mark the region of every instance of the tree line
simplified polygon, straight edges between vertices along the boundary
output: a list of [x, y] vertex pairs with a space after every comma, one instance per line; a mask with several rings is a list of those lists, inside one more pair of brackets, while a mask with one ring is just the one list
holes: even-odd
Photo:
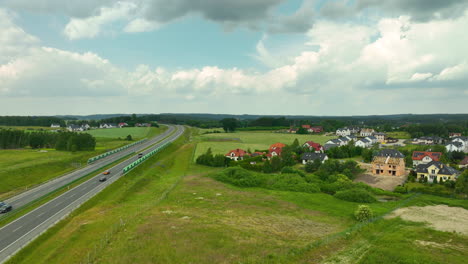
[[96, 143], [95, 138], [90, 135], [85, 133], [65, 132], [54, 133], [52, 132], [26, 132], [21, 130], [7, 129], [0, 129], [0, 149], [15, 149], [29, 147], [34, 149], [41, 148], [55, 148], [56, 150], [69, 151], [91, 151], [95, 149]]
[[0, 125], [5, 126], [49, 126], [52, 124], [60, 124], [61, 126], [65, 126], [65, 120], [61, 119], [62, 118], [46, 116], [45, 117], [39, 116], [0, 116]]

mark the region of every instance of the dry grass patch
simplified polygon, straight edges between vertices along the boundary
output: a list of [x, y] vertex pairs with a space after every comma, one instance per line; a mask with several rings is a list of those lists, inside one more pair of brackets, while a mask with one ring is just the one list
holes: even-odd
[[460, 207], [450, 207], [446, 205], [435, 205], [433, 206], [418, 207], [414, 206], [405, 208], [401, 208], [386, 217], [388, 218], [401, 217], [402, 219], [417, 222], [425, 222], [429, 224], [429, 226], [437, 230], [449, 232], [457, 232], [468, 236], [468, 210]]

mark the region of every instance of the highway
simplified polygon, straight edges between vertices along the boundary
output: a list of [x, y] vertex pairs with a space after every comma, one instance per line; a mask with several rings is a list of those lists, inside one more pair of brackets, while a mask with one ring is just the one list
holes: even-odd
[[31, 202], [49, 193], [74, 181], [86, 175], [118, 160], [132, 153], [140, 152], [142, 150], [160, 141], [169, 135], [175, 130], [174, 126], [168, 126], [170, 128], [163, 133], [147, 141], [114, 154], [90, 164], [85, 167], [59, 177], [38, 186], [6, 200], [7, 203], [12, 205], [14, 210]]
[[[83, 183], [75, 187], [8, 224], [0, 229], [0, 263], [2, 263], [34, 239], [56, 223], [65, 217], [72, 211], [116, 180], [123, 176], [122, 172], [123, 168], [136, 160], [136, 157], [131, 157], [111, 168], [112, 173], [107, 176], [107, 181], [101, 183], [98, 179], [102, 176], [100, 173]], [[159, 147], [168, 142], [172, 142], [182, 135], [184, 131], [184, 126], [177, 126], [176, 128], [172, 127], [172, 131], [177, 130], [173, 134], [143, 152], [145, 154]]]

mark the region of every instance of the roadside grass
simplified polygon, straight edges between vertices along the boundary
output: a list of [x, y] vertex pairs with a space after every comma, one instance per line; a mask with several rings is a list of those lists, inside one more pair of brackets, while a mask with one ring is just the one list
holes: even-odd
[[120, 138], [126, 138], [130, 134], [134, 140], [142, 139], [146, 137], [157, 134], [161, 133], [162, 129], [155, 127], [124, 127], [122, 128], [103, 129], [99, 129], [89, 130], [82, 133], [87, 133], [97, 138], [111, 138], [115, 139]]
[[0, 227], [1, 227], [13, 221], [51, 200], [69, 190], [97, 175], [101, 173], [97, 173], [111, 168], [120, 162], [132, 156], [134, 154], [130, 154], [125, 156], [102, 168], [97, 169], [80, 178], [75, 180], [72, 182], [53, 191], [19, 208], [15, 208], [15, 210], [5, 215], [0, 216]]
[[386, 135], [389, 137], [401, 139], [410, 139], [411, 137], [409, 133], [404, 131], [396, 131], [394, 132], [386, 132]]
[[335, 136], [313, 135], [305, 135], [291, 134], [257, 131], [226, 133], [201, 134], [203, 130], [199, 130], [200, 135], [195, 138], [201, 142], [197, 146], [195, 157], [197, 157], [206, 152], [210, 147], [214, 154], [224, 154], [233, 149], [240, 148], [253, 151], [256, 149], [260, 150], [264, 150], [268, 149], [270, 145], [279, 142], [286, 144], [292, 144], [296, 137], [301, 145], [306, 141], [312, 141], [323, 144], [330, 139], [337, 137]]
[[29, 131], [38, 131], [51, 130], [64, 129], [63, 127], [61, 128], [42, 127], [40, 127], [42, 126], [0, 126], [0, 129], [13, 129]]
[[[119, 147], [129, 144], [135, 141], [127, 141], [114, 138], [98, 138], [96, 140], [96, 146], [95, 151], [81, 151], [73, 153], [66, 151], [58, 151], [54, 149], [45, 149], [39, 150], [27, 148], [28, 149], [0, 150], [0, 177], [1, 181], [0, 188], [0, 200], [10, 197], [31, 187], [72, 171], [86, 165], [89, 158]], [[138, 128], [142, 131], [146, 131], [151, 136], [161, 133], [168, 128]]]

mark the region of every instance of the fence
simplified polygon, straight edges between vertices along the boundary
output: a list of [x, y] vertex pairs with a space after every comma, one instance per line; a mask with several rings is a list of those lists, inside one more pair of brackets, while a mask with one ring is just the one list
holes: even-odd
[[125, 150], [138, 144], [140, 144], [146, 141], [148, 139], [145, 139], [138, 141], [124, 146], [113, 150], [102, 154], [88, 159], [88, 164], [92, 163], [98, 160], [106, 157], [121, 151]]
[[123, 171], [124, 175], [126, 173], [137, 166], [144, 161], [162, 150], [168, 146], [168, 145], [173, 142], [168, 142], [150, 152], [124, 168]]

